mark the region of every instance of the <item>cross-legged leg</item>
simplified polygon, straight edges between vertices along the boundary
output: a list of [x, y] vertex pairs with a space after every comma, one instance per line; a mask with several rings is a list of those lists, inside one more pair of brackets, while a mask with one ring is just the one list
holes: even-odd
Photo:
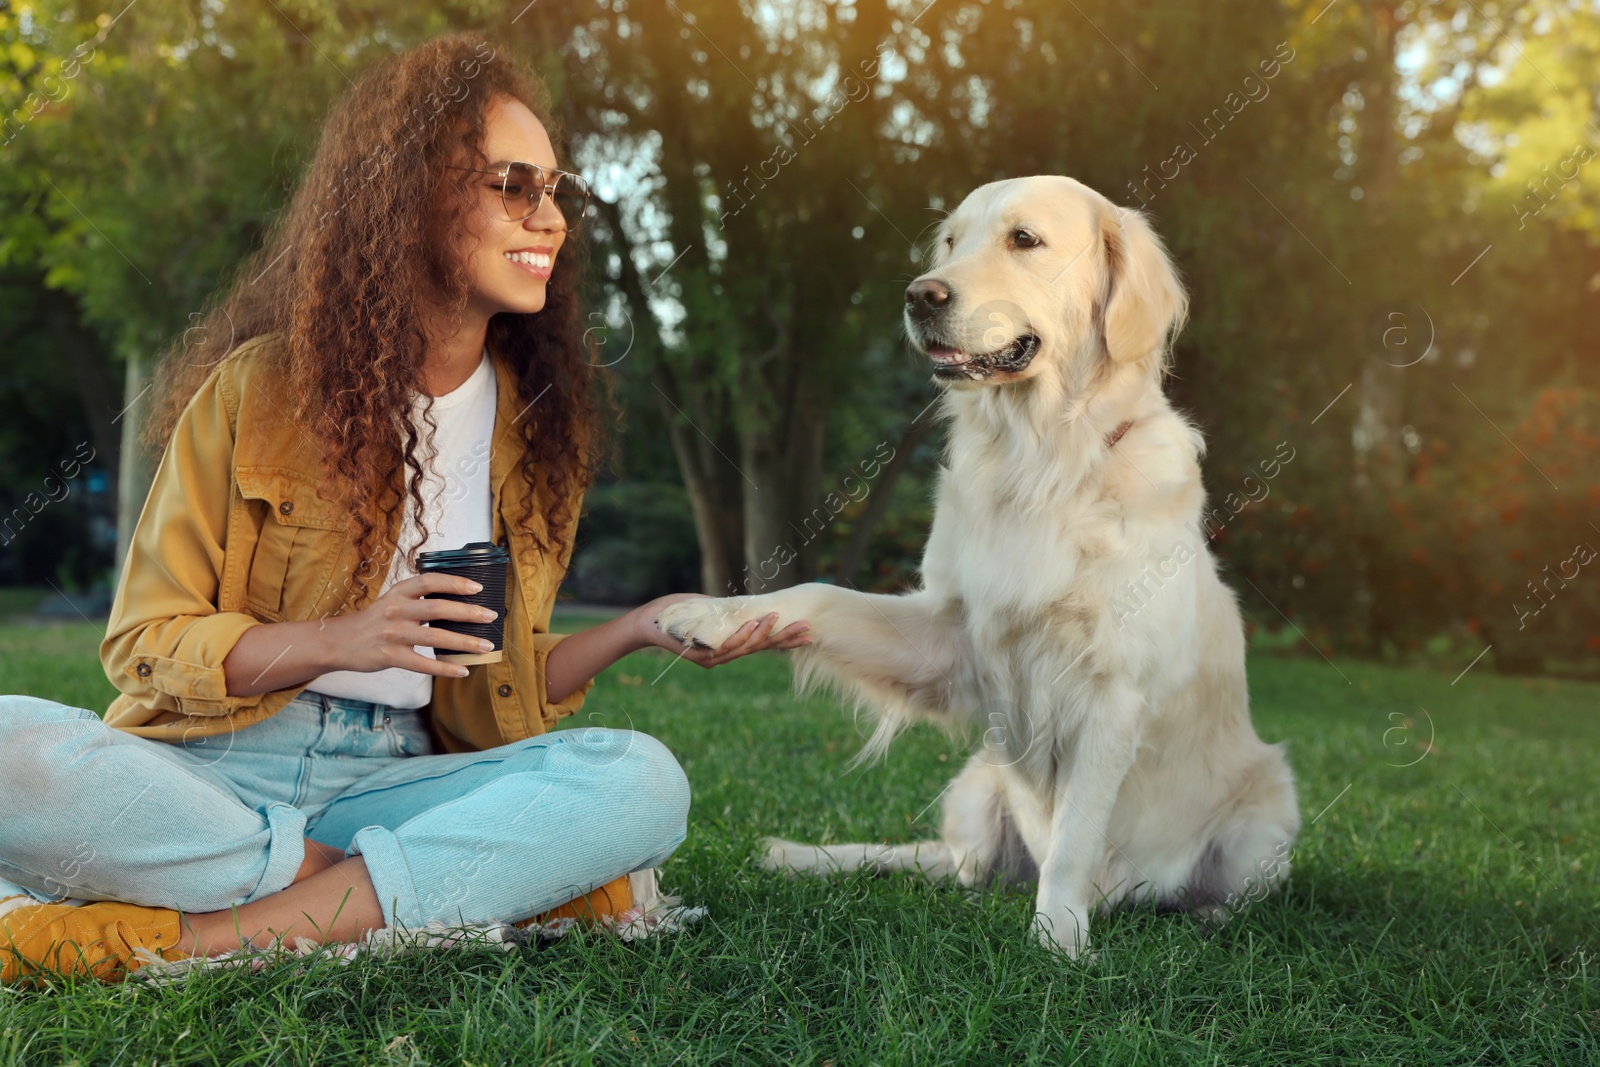
[[[628, 731], [585, 729], [558, 732], [478, 753], [417, 757], [367, 777], [317, 817], [308, 831], [324, 842], [347, 841], [347, 858], [320, 868], [276, 894], [235, 909], [185, 917], [184, 951], [213, 955], [248, 942], [264, 946], [279, 937], [310, 937], [320, 941], [351, 941], [383, 927], [521, 920], [561, 904], [623, 874], [662, 863], [683, 839], [688, 807], [688, 785], [672, 755], [654, 738]], [[315, 853], [331, 848], [311, 840]]]
[[0, 876], [42, 902], [70, 898], [114, 901], [204, 912], [258, 899], [287, 887], [304, 861], [305, 814], [289, 803], [246, 804], [224, 775], [178, 746], [140, 738], [106, 726], [94, 712], [31, 697], [0, 696], [0, 761], [4, 766], [5, 787], [0, 790]]
[[[366, 778], [333, 802], [307, 827], [309, 836], [362, 858], [388, 925], [416, 927], [432, 922], [457, 923], [517, 920], [530, 917], [632, 871], [661, 864], [685, 838], [689, 785], [672, 754], [658, 740], [637, 732], [590, 728], [558, 731], [481, 752], [407, 759]], [[332, 887], [348, 873], [343, 862], [305, 882]]]

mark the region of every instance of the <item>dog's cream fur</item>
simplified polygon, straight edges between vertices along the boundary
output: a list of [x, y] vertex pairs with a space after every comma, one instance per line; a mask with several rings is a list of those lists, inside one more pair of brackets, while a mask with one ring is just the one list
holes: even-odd
[[827, 678], [881, 717], [867, 751], [881, 752], [898, 728], [915, 719], [977, 725], [985, 742], [947, 789], [941, 840], [916, 844], [807, 846], [769, 839], [767, 865], [810, 873], [852, 868], [917, 869], [970, 884], [998, 875], [1037, 881], [1036, 931], [1072, 956], [1085, 949], [1091, 909], [1141, 900], [1225, 917], [1231, 902], [1282, 880], [1299, 819], [1292, 777], [1280, 746], [1262, 743], [1249, 721], [1241, 621], [1234, 597], [1220, 580], [1201, 531], [1200, 433], [1168, 404], [1160, 386], [1169, 343], [1185, 317], [1186, 297], [1165, 250], [1144, 218], [1067, 177], [1033, 177], [983, 185], [950, 214], [937, 235], [935, 267], [920, 280], [946, 286], [948, 302], [906, 322], [913, 344], [935, 356], [952, 428], [918, 592], [875, 596], [821, 583], [763, 595], [679, 602], [662, 614], [660, 624], [678, 638], [715, 648], [748, 620], [777, 611], [780, 625], [808, 619], [814, 644], [797, 653], [799, 678]]

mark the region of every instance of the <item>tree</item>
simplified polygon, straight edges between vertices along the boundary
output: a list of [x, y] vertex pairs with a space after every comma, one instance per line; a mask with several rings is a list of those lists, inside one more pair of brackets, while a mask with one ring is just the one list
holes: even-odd
[[0, 11], [0, 41], [14, 61], [7, 85], [7, 163], [0, 184], [7, 224], [0, 238], [0, 264], [26, 264], [43, 271], [46, 285], [71, 295], [126, 372], [121, 408], [97, 413], [97, 432], [121, 434], [118, 565], [149, 486], [153, 460], [136, 445], [154, 358], [169, 342], [181, 342], [283, 202], [313, 145], [321, 117], [349, 75], [372, 57], [461, 24], [463, 3], [393, 12], [378, 4], [316, 2], [297, 5], [294, 17], [270, 7], [200, 3], [128, 6], [116, 19], [74, 0], [43, 0], [22, 12]]

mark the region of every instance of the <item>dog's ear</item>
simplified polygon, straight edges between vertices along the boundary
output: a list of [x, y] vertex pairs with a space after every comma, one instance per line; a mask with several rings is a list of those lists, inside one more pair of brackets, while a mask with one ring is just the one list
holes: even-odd
[[1101, 231], [1105, 278], [1098, 318], [1107, 354], [1117, 362], [1137, 361], [1154, 355], [1158, 367], [1164, 363], [1169, 345], [1186, 320], [1188, 298], [1170, 258], [1156, 233], [1142, 214], [1132, 209], [1109, 207], [1102, 216]]

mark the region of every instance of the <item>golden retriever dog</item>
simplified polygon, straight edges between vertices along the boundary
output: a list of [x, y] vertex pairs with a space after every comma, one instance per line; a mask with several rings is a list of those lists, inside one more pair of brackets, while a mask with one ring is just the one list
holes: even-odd
[[1288, 853], [1299, 826], [1296, 793], [1282, 747], [1260, 741], [1249, 718], [1242, 619], [1201, 534], [1201, 436], [1161, 391], [1171, 341], [1185, 319], [1188, 299], [1165, 249], [1145, 218], [1067, 177], [1039, 176], [991, 183], [974, 191], [938, 228], [932, 268], [906, 289], [905, 325], [913, 346], [930, 360], [951, 427], [918, 592], [878, 596], [827, 584], [809, 584], [761, 595], [680, 602], [663, 612], [659, 625], [680, 640], [715, 648], [744, 623], [776, 611], [779, 626], [808, 619], [813, 644], [796, 652], [798, 681], [827, 680], [879, 718], [863, 755], [882, 753], [898, 728], [920, 719], [983, 730], [983, 744], [945, 791], [941, 839], [923, 843], [810, 846], [768, 838], [766, 866], [796, 872], [912, 869], [973, 884], [997, 877], [1037, 884], [1034, 930], [1043, 942], [1075, 957], [1087, 947], [1091, 911], [1137, 901], [1225, 919], [1234, 902], [1269, 890], [1288, 874]]

